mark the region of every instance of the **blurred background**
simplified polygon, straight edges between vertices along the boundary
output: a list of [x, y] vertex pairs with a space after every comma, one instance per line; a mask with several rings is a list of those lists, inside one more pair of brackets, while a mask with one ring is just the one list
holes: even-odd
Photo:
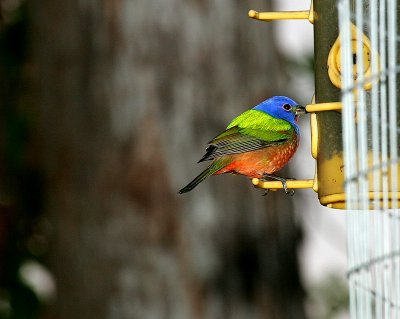
[[[288, 95], [303, 105], [309, 103], [313, 95], [313, 26], [306, 21], [264, 23], [247, 18], [248, 10], [304, 10], [309, 8], [309, 1], [161, 0], [136, 1], [132, 0], [2, 0], [1, 5], [0, 54], [0, 149], [0, 318], [347, 318], [347, 300], [344, 213], [321, 207], [313, 190], [298, 190], [293, 198], [282, 192], [272, 192], [266, 197], [245, 178], [231, 175], [210, 178], [189, 194], [180, 195], [176, 192], [205, 167], [195, 163], [202, 156], [208, 141], [224, 128], [233, 117], [273, 95]], [[297, 178], [313, 178], [314, 164], [310, 154], [309, 119], [305, 116], [301, 119], [302, 139], [299, 150], [282, 175]]]

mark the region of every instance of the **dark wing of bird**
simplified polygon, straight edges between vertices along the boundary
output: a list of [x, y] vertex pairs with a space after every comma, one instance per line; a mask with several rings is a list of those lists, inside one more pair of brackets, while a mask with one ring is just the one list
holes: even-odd
[[[235, 126], [228, 129], [210, 141], [205, 154], [199, 161], [200, 162], [208, 160], [212, 160], [218, 157], [226, 155], [248, 152], [257, 150], [274, 145], [280, 144], [285, 142], [288, 140], [289, 136], [281, 132], [271, 132], [268, 140], [255, 137], [257, 134], [257, 130], [252, 130], [246, 129], [244, 133], [242, 128]], [[265, 135], [265, 130], [262, 135]]]

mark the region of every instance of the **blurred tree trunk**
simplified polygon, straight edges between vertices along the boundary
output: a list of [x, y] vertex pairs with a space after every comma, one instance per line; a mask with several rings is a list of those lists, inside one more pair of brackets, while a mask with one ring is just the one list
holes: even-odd
[[[44, 144], [44, 159], [47, 182], [46, 215], [53, 227], [48, 263], [56, 278], [57, 298], [48, 313], [48, 318], [141, 318], [304, 318], [304, 293], [299, 280], [297, 249], [301, 235], [292, 212], [293, 200], [280, 192], [261, 197], [262, 191], [254, 189], [246, 178], [229, 176], [210, 178], [190, 194], [178, 195], [176, 191], [205, 167], [195, 164], [202, 154], [208, 140], [225, 127], [231, 118], [268, 96], [289, 93], [284, 91], [284, 77], [272, 37], [272, 25], [250, 20], [247, 16], [248, 7], [245, 1], [189, 1], [44, 0], [31, 3], [36, 38], [33, 43], [40, 74], [41, 132]], [[252, 1], [255, 9], [271, 9], [262, 1]]]

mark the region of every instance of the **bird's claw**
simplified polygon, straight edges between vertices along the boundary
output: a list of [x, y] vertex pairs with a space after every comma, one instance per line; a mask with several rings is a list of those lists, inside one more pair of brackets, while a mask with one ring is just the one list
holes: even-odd
[[287, 184], [286, 179], [283, 179], [281, 180], [285, 193], [291, 196], [293, 196], [295, 192], [293, 189], [289, 189], [287, 186]]
[[288, 195], [293, 196], [295, 194], [295, 190], [293, 189], [285, 189], [285, 193]]
[[[287, 180], [296, 180], [293, 178], [285, 178], [274, 175], [267, 174], [263, 176], [263, 179], [268, 178], [274, 179], [280, 181], [286, 194], [293, 196], [295, 192], [293, 189], [289, 189], [287, 186]], [[263, 194], [263, 196], [267, 195], [269, 190], [265, 190], [267, 191]]]
[[263, 194], [261, 195], [264, 196], [268, 195], [268, 194], [270, 190], [269, 189], [265, 189]]

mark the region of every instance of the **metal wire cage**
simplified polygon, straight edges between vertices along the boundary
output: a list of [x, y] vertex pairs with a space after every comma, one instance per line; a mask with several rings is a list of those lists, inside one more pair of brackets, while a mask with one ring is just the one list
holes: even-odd
[[342, 67], [341, 73], [343, 110], [342, 114], [346, 204], [347, 214], [348, 272], [350, 299], [350, 318], [400, 318], [400, 239], [399, 182], [399, 123], [400, 119], [398, 101], [399, 97], [398, 72], [400, 68], [398, 44], [400, 40], [398, 33], [399, 23], [399, 6], [396, 0], [383, 1], [373, 0], [339, 0], [338, 7]]

